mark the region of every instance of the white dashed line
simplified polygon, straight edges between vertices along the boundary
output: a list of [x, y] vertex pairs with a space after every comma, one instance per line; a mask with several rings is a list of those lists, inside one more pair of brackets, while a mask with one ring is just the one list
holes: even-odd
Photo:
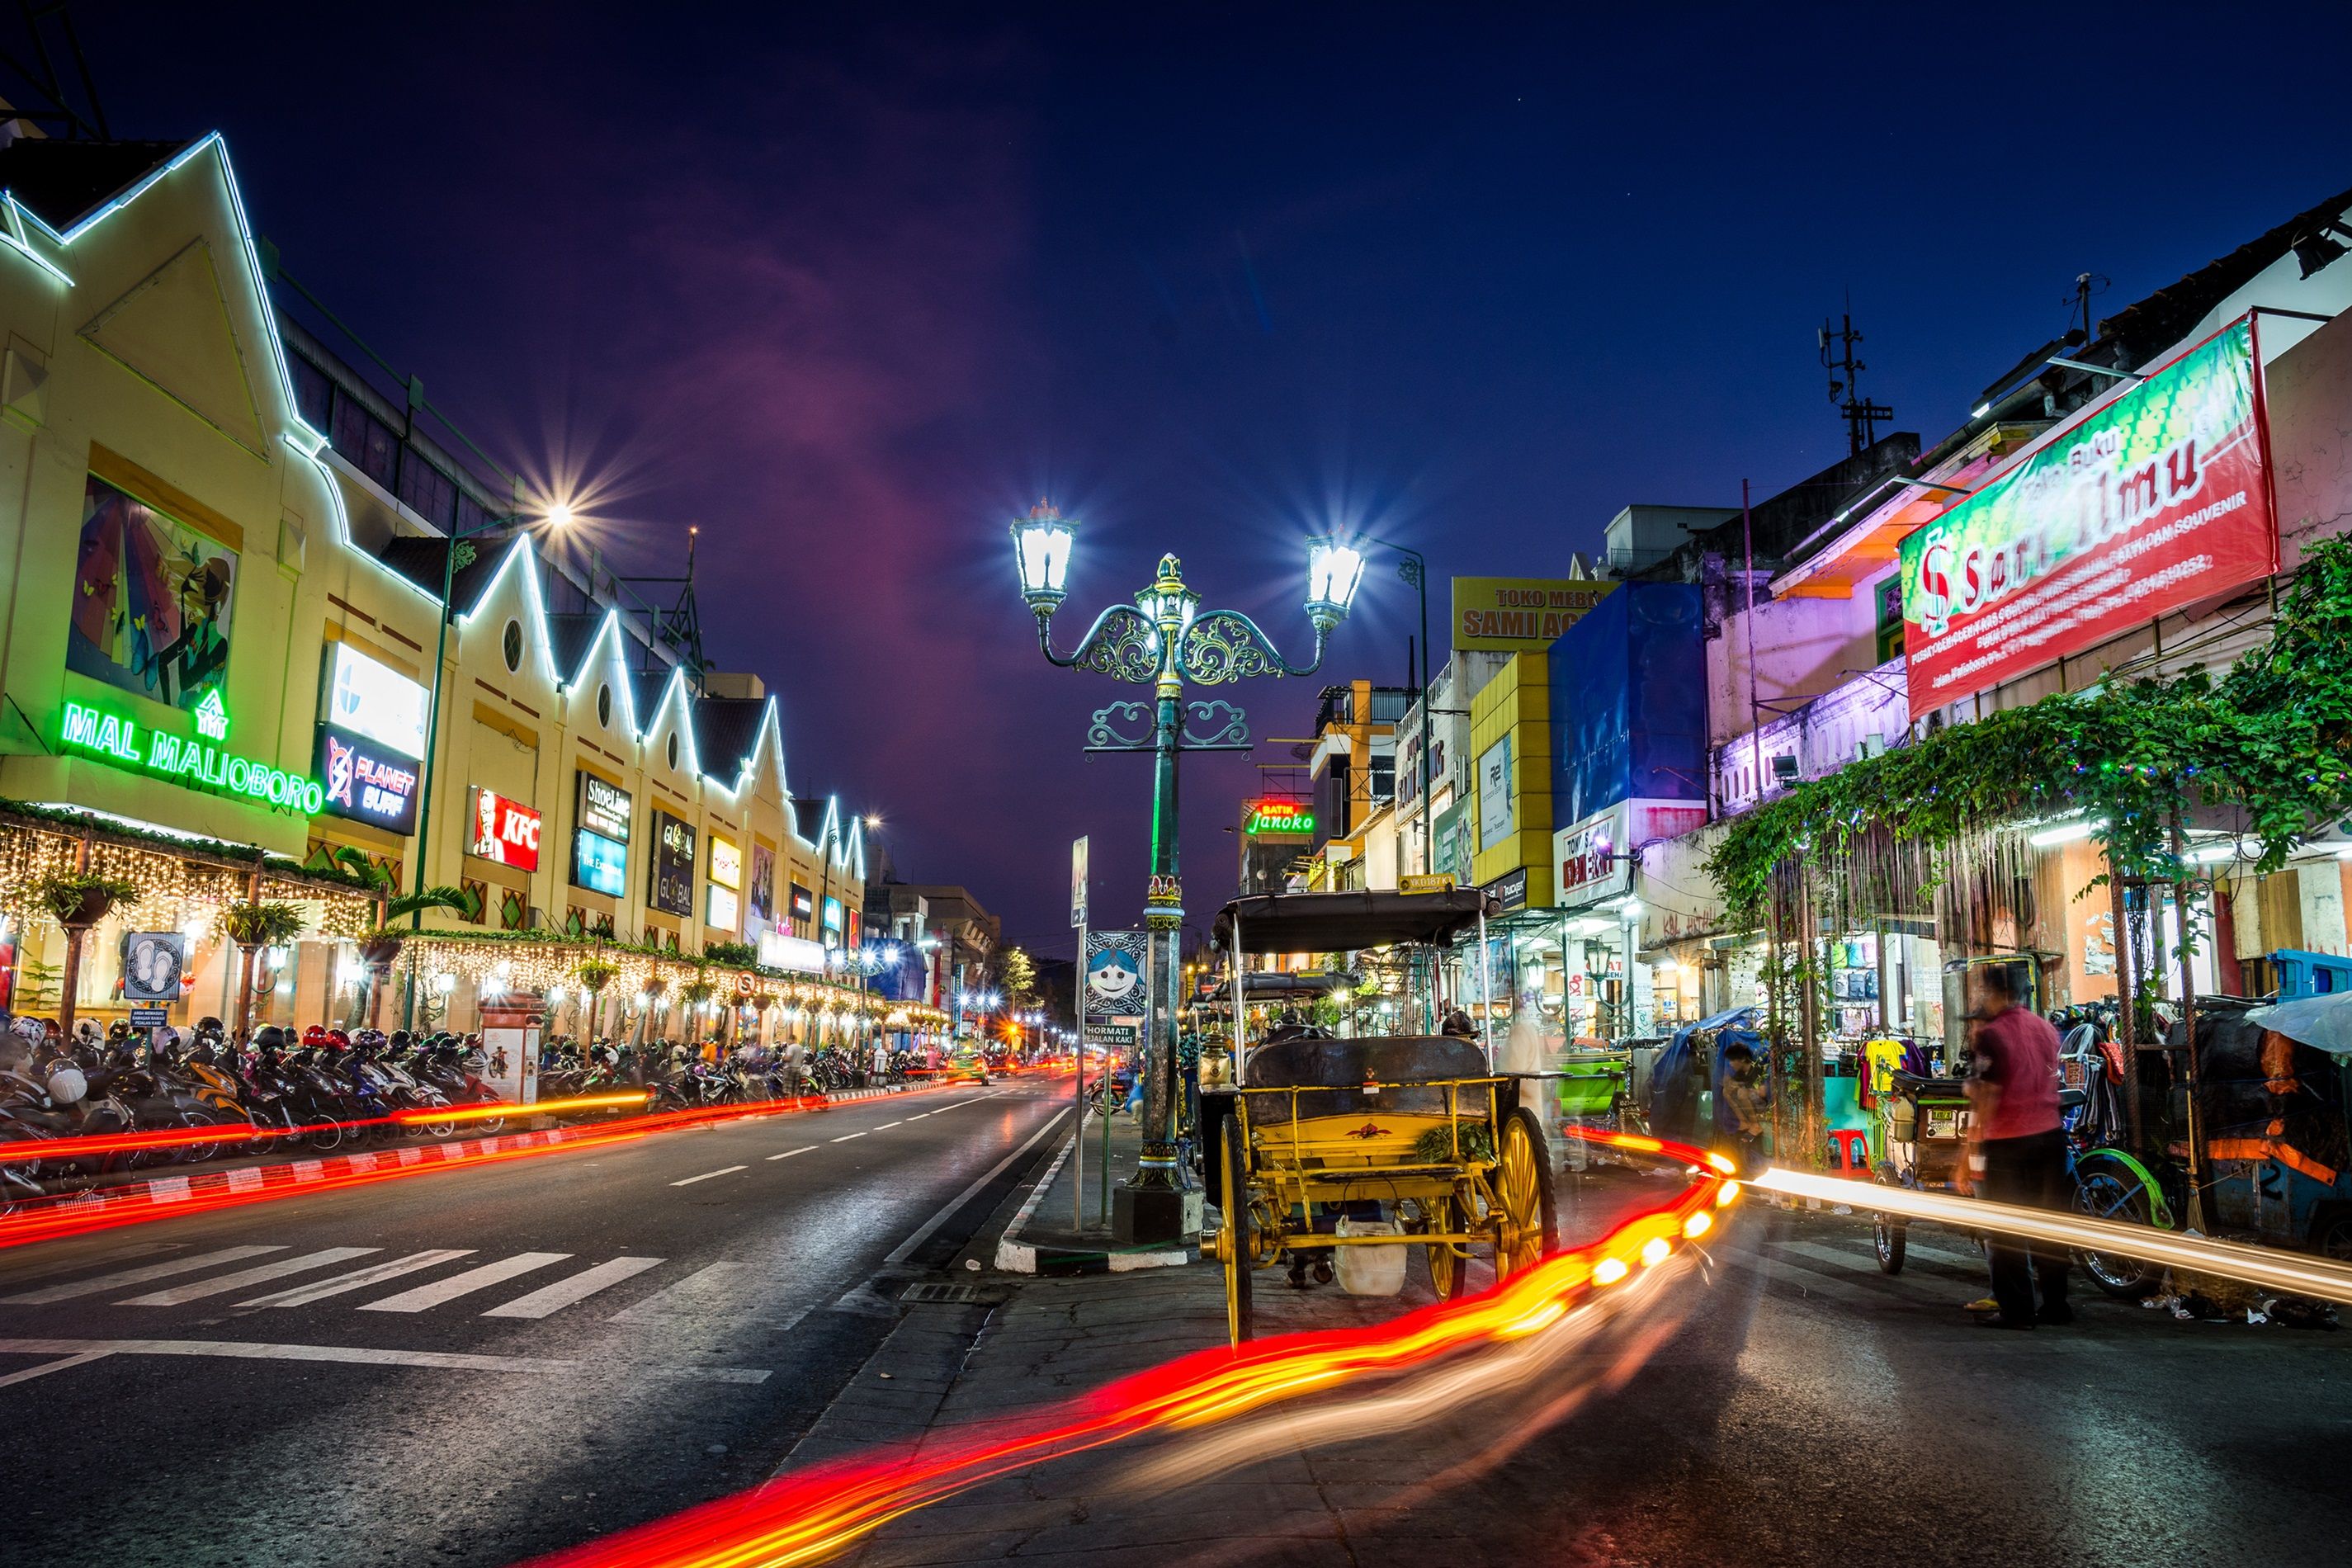
[[814, 1145], [788, 1151], [765, 1157], [770, 1162], [782, 1160], [810, 1152], [818, 1147]]
[[830, 1140], [835, 1143], [849, 1141], [866, 1136], [866, 1132], [856, 1132]]
[[671, 1183], [671, 1186], [677, 1187], [712, 1179], [717, 1176], [744, 1170], [748, 1166], [741, 1164], [738, 1164]]
[[935, 1113], [928, 1111], [911, 1116], [906, 1119], [907, 1121], [920, 1120]]
[[894, 1121], [889, 1123], [882, 1124], [869, 1131], [877, 1131], [887, 1130], [902, 1125], [902, 1121]]

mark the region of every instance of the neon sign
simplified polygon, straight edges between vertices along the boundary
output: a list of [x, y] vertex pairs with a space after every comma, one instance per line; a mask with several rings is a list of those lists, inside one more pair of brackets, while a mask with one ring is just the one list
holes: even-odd
[[1266, 834], [1310, 835], [1315, 830], [1315, 816], [1306, 805], [1297, 802], [1266, 799], [1253, 803], [1246, 832], [1253, 835]]
[[192, 716], [200, 737], [215, 742], [226, 742], [228, 726], [228, 718], [217, 687], [208, 690]]
[[151, 773], [189, 787], [248, 797], [276, 806], [315, 816], [323, 805], [323, 788], [318, 782], [241, 755], [233, 755], [201, 739], [190, 739], [151, 730], [142, 737], [137, 721], [68, 700], [59, 732], [61, 744], [131, 770]]

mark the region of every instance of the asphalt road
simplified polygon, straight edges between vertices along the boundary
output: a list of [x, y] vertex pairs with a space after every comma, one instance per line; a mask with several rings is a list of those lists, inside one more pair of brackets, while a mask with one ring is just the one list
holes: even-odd
[[0, 1563], [214, 1564], [504, 1564], [762, 1481], [891, 1326], [904, 1280], [944, 1264], [1055, 1140], [1039, 1136], [1066, 1103], [1066, 1079], [947, 1088], [380, 1184], [0, 1252]]

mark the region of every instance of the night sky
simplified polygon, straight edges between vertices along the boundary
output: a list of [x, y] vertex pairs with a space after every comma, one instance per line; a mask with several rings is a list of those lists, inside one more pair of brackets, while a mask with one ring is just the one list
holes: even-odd
[[[907, 879], [966, 882], [1017, 941], [1064, 951], [1067, 841], [1091, 834], [1099, 924], [1141, 904], [1149, 763], [1078, 754], [1090, 710], [1139, 690], [1045, 668], [1013, 584], [1005, 520], [1043, 493], [1085, 519], [1064, 640], [1173, 549], [1209, 605], [1244, 608], [1300, 650], [1304, 535], [1339, 521], [1423, 547], [1445, 575], [1556, 571], [1627, 501], [1736, 505], [1743, 475], [1766, 493], [1844, 455], [1812, 332], [1851, 294], [1872, 395], [1932, 441], [2020, 354], [2063, 331], [2077, 272], [2113, 279], [2094, 310], [2114, 310], [2352, 183], [2344, 91], [2352, 6], [2027, 10], [1627, 7], [1656, 26], [1595, 25], [1563, 7], [831, 6], [677, 20], [706, 8], [84, 5], [79, 27], [118, 135], [226, 133], [255, 221], [294, 274], [493, 448], [587, 484], [605, 549], [647, 571], [677, 570], [688, 522], [702, 524], [700, 602], [714, 664], [760, 671], [781, 694], [792, 785], [877, 812]], [[1203, 922], [1232, 884], [1234, 811], [1255, 770], [1221, 756], [1187, 765], [1188, 903]], [[1378, 560], [1323, 674], [1402, 680], [1413, 598]], [[1231, 688], [1261, 738], [1306, 733], [1319, 681]]]

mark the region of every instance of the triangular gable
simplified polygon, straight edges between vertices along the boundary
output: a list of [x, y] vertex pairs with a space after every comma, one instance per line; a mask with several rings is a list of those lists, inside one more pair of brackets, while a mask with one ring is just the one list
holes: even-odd
[[478, 620], [495, 612], [503, 594], [509, 590], [510, 574], [520, 581], [514, 590], [524, 601], [513, 614], [524, 627], [524, 664], [520, 676], [535, 658], [539, 671], [551, 687], [562, 683], [547, 635], [545, 604], [539, 576], [542, 567], [528, 534], [520, 534], [514, 539], [470, 610], [461, 613], [456, 620], [462, 633], [469, 633]]
[[199, 236], [96, 315], [79, 331], [87, 342], [243, 447], [268, 462], [270, 443], [265, 433], [245, 349], [230, 314], [210, 243]]
[[567, 688], [592, 693], [596, 684], [609, 685], [616, 694], [615, 715], [622, 731], [634, 743], [644, 740], [639, 729], [634, 685], [624, 654], [627, 644], [617, 610], [608, 609], [583, 655], [578, 670], [563, 682]]

